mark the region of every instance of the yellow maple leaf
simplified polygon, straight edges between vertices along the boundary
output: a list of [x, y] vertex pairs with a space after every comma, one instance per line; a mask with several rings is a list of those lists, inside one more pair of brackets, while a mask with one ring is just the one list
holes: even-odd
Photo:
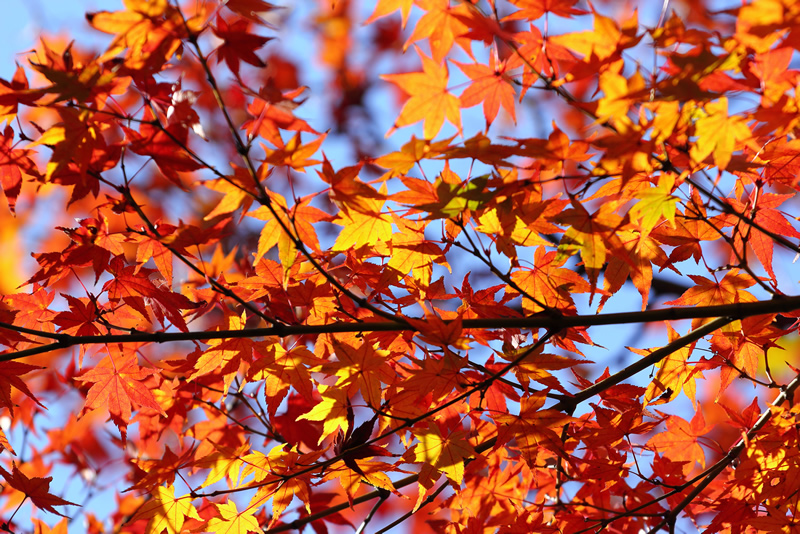
[[429, 421], [428, 429], [414, 429], [413, 432], [419, 441], [415, 449], [416, 461], [429, 464], [445, 474], [452, 481], [459, 485], [463, 482], [464, 470], [464, 459], [469, 458], [475, 453], [465, 438], [465, 434], [462, 430], [454, 432], [445, 437], [441, 433], [437, 425]]
[[[645, 392], [644, 406], [669, 402], [676, 399], [682, 389], [688, 397], [696, 406], [696, 386], [694, 376], [695, 365], [688, 362], [693, 349], [694, 344], [678, 349], [656, 364], [660, 368]], [[667, 323], [670, 343], [678, 338], [679, 334]], [[630, 350], [642, 356], [646, 356], [651, 351], [631, 348]]]
[[376, 349], [369, 343], [353, 338], [352, 341], [355, 345], [334, 339], [333, 344], [338, 361], [322, 366], [322, 372], [334, 372], [340, 379], [336, 385], [352, 397], [359, 391], [367, 404], [372, 407], [377, 408], [381, 405], [381, 399], [383, 388], [381, 384], [391, 384], [397, 376], [387, 362], [388, 351]]
[[214, 503], [222, 517], [217, 517], [210, 519], [206, 527], [207, 531], [219, 534], [245, 534], [248, 532], [261, 532], [258, 520], [254, 517], [252, 508], [248, 508], [241, 512], [238, 512], [235, 502], [229, 501], [225, 503]]
[[674, 175], [669, 174], [661, 176], [657, 187], [641, 190], [634, 196], [641, 200], [629, 210], [630, 219], [640, 221], [642, 234], [646, 237], [650, 232], [663, 217], [674, 228], [674, 219], [676, 211], [676, 206], [679, 199], [671, 194], [675, 180]]
[[372, 247], [380, 241], [387, 242], [392, 238], [392, 226], [390, 218], [386, 214], [377, 213], [365, 213], [358, 211], [343, 209], [333, 222], [344, 227], [335, 242], [332, 251], [343, 251], [367, 245]]
[[242, 457], [250, 448], [249, 444], [244, 443], [236, 449], [216, 444], [214, 446], [217, 451], [195, 462], [194, 467], [199, 468], [209, 468], [210, 470], [206, 479], [200, 487], [205, 488], [217, 482], [226, 477], [232, 486], [238, 484], [240, 471], [244, 463]]
[[165, 530], [170, 534], [180, 534], [183, 529], [183, 525], [187, 517], [202, 520], [192, 502], [192, 498], [188, 495], [175, 498], [173, 486], [157, 486], [151, 499], [145, 502], [131, 519], [131, 523], [140, 519], [150, 519], [145, 529], [145, 534], [160, 534]]
[[551, 36], [548, 41], [565, 47], [578, 53], [587, 58], [595, 57], [602, 60], [611, 56], [617, 49], [623, 36], [618, 23], [613, 19], [594, 12], [594, 28], [591, 30]]
[[[728, 101], [726, 97], [722, 97], [717, 101], [706, 104], [703, 109], [707, 115], [697, 120], [695, 128], [697, 140], [690, 149], [691, 158], [696, 163], [702, 163], [708, 156], [713, 154], [714, 164], [721, 170], [725, 170], [730, 162], [732, 154], [737, 148], [737, 143], [751, 144], [752, 133], [743, 117], [728, 115]], [[754, 145], [756, 151], [760, 148]]]
[[322, 443], [325, 438], [340, 430], [346, 432], [349, 426], [347, 418], [347, 413], [348, 399], [344, 390], [334, 387], [319, 385], [318, 390], [323, 400], [312, 408], [313, 409], [297, 418], [300, 420], [323, 421], [323, 430], [318, 443]]
[[449, 268], [441, 248], [435, 243], [424, 239], [424, 225], [407, 224], [407, 221], [398, 220], [398, 226], [404, 231], [393, 234], [391, 240], [391, 255], [387, 264], [405, 275], [411, 272], [414, 279], [425, 285], [429, 285], [431, 280], [433, 263], [440, 263]]
[[[232, 338], [228, 339], [221, 339], [209, 340], [210, 347], [202, 354], [194, 365], [195, 371], [188, 379], [190, 381], [207, 374], [215, 372], [220, 372], [224, 374], [224, 391], [227, 392], [242, 363], [249, 364], [252, 359], [254, 341], [247, 338]], [[244, 311], [240, 317], [232, 313], [228, 318], [228, 330], [243, 330], [246, 322], [246, 316]]]

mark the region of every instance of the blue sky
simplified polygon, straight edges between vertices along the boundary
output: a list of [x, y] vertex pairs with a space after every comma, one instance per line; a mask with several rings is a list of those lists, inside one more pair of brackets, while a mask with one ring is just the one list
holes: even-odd
[[15, 68], [15, 61], [24, 62], [24, 52], [32, 48], [42, 31], [48, 34], [80, 34], [89, 28], [83, 14], [88, 11], [119, 9], [122, 0], [6, 0], [2, 3], [4, 8], [0, 21], [0, 33], [4, 38], [0, 40], [0, 78], [7, 79], [12, 75]]

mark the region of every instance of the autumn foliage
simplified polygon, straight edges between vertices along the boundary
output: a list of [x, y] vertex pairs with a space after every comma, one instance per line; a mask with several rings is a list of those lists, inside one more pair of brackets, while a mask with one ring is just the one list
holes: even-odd
[[105, 50], [47, 35], [0, 86], [0, 180], [6, 204], [0, 207], [0, 525], [5, 531], [117, 533], [367, 531], [544, 533], [692, 531], [738, 533], [793, 532], [800, 530], [799, 271], [793, 261], [800, 253], [800, 93], [800, 7], [793, 0], [754, 0], [720, 12], [716, 2], [588, 3], [571, 0], [325, 0], [274, 5], [262, 0], [125, 0], [118, 10], [86, 14], [89, 31], [105, 36]]

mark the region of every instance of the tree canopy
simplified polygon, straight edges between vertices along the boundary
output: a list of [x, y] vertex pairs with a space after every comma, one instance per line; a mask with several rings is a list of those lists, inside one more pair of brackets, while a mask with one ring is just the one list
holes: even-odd
[[0, 86], [0, 180], [5, 200], [0, 217], [0, 528], [9, 532], [228, 533], [306, 531], [496, 533], [673, 532], [685, 529], [731, 533], [796, 532], [800, 527], [800, 410], [795, 402], [800, 379], [799, 225], [800, 5], [791, 0], [755, 0], [726, 7], [717, 2], [584, 2], [576, 0], [323, 0], [275, 5], [263, 0], [124, 0], [117, 10], [86, 13], [87, 29], [70, 36], [44, 36]]

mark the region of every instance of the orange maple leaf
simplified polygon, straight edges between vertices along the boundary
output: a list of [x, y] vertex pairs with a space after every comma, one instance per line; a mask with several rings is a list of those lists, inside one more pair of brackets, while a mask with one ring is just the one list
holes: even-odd
[[[755, 302], [758, 298], [744, 289], [756, 284], [749, 274], [739, 274], [739, 269], [731, 269], [720, 282], [696, 275], [688, 275], [697, 284], [685, 292], [677, 299], [664, 303], [668, 305], [681, 306], [690, 306], [695, 305], [710, 306], [749, 302]], [[692, 320], [692, 328], [696, 328], [711, 319], [699, 319]], [[735, 329], [739, 329], [739, 320], [731, 325], [735, 325]]]
[[10, 211], [15, 214], [15, 207], [17, 198], [21, 191], [23, 173], [28, 174], [32, 174], [36, 172], [35, 166], [28, 155], [28, 151], [23, 149], [14, 149], [13, 144], [14, 132], [11, 126], [6, 126], [5, 130], [0, 138], [0, 184], [7, 200]]
[[0, 429], [0, 452], [1, 454], [4, 450], [8, 450], [11, 454], [16, 455], [16, 453], [8, 441], [7, 437], [2, 429]]
[[501, 412], [492, 416], [498, 425], [498, 443], [505, 443], [514, 439], [526, 463], [532, 467], [538, 465], [537, 458], [543, 455], [545, 450], [563, 457], [569, 461], [569, 456], [565, 451], [559, 435], [563, 426], [574, 420], [571, 416], [567, 415], [560, 411], [551, 409], [541, 410], [546, 398], [545, 392], [535, 392], [521, 399], [519, 416]]
[[652, 437], [647, 443], [647, 447], [654, 451], [663, 453], [669, 459], [676, 462], [683, 462], [683, 474], [688, 475], [694, 467], [696, 462], [705, 468], [705, 454], [699, 442], [699, 438], [707, 434], [713, 425], [707, 426], [701, 410], [699, 408], [690, 423], [678, 416], [669, 416], [666, 421], [667, 430]]
[[338, 362], [330, 363], [322, 366], [323, 372], [334, 372], [339, 377], [336, 386], [347, 392], [347, 397], [352, 397], [359, 391], [368, 405], [374, 408], [380, 407], [383, 389], [382, 384], [391, 384], [396, 376], [388, 362], [389, 351], [376, 349], [369, 343], [361, 340], [353, 339], [346, 342], [340, 339], [335, 339], [333, 343]]
[[469, 17], [470, 13], [468, 6], [461, 3], [454, 5], [448, 0], [417, 0], [417, 4], [424, 10], [424, 14], [414, 27], [414, 31], [407, 41], [405, 46], [422, 39], [427, 38], [431, 49], [434, 61], [439, 65], [455, 43], [461, 41], [463, 49], [470, 54], [470, 41], [466, 39], [458, 39], [470, 30], [463, 19]]
[[583, 15], [588, 12], [574, 7], [578, 0], [511, 0], [511, 3], [520, 9], [507, 17], [508, 20], [520, 20], [520, 19], [532, 21], [538, 19], [546, 13], [551, 13], [559, 17], [570, 18], [574, 15]]
[[461, 106], [467, 108], [483, 103], [483, 109], [486, 121], [487, 129], [495, 119], [501, 105], [516, 124], [515, 105], [515, 91], [510, 78], [505, 72], [507, 68], [506, 63], [498, 60], [496, 49], [493, 49], [488, 67], [479, 63], [469, 64], [453, 62], [473, 81], [460, 96]]
[[460, 99], [448, 92], [447, 85], [449, 76], [446, 64], [442, 65], [418, 51], [423, 63], [423, 72], [403, 74], [383, 75], [382, 78], [397, 85], [411, 97], [404, 105], [392, 129], [386, 135], [391, 135], [395, 129], [424, 120], [423, 131], [424, 138], [433, 139], [441, 128], [446, 117], [461, 132]]
[[379, 18], [384, 17], [400, 9], [402, 14], [402, 25], [404, 29], [406, 26], [412, 5], [414, 4], [414, 0], [377, 0], [373, 13], [364, 23], [365, 25], [370, 24]]
[[575, 304], [572, 295], [591, 291], [591, 287], [588, 282], [572, 269], [563, 268], [567, 258], [557, 256], [555, 251], [547, 252], [544, 247], [537, 247], [534, 256], [535, 269], [522, 269], [514, 271], [511, 276], [512, 280], [531, 297], [536, 300], [523, 299], [522, 305], [525, 312], [531, 314], [544, 310], [537, 302], [552, 308], [567, 311], [575, 310]]
[[[249, 364], [253, 358], [253, 348], [257, 345], [253, 340], [245, 337], [209, 340], [210, 347], [198, 358], [194, 365], [195, 372], [187, 379], [191, 381], [208, 374], [218, 372], [224, 376], [224, 391], [227, 392], [234, 378], [237, 374], [241, 364]], [[244, 311], [240, 317], [231, 313], [228, 317], [228, 330], [243, 330], [246, 322], [246, 316]]]
[[320, 164], [319, 160], [309, 159], [315, 154], [326, 137], [328, 133], [324, 133], [311, 142], [306, 144], [302, 144], [300, 130], [289, 141], [284, 147], [275, 150], [271, 150], [261, 144], [267, 154], [264, 161], [273, 165], [285, 165], [301, 172], [305, 172], [305, 167]]
[[153, 369], [139, 367], [135, 356], [123, 356], [115, 360], [112, 356], [107, 356], [93, 369], [76, 378], [79, 381], [93, 383], [87, 394], [85, 404], [82, 413], [101, 408], [107, 408], [112, 420], [120, 430], [124, 441], [126, 439], [128, 423], [131, 419], [132, 407], [137, 406], [148, 407], [163, 415], [166, 415], [150, 389], [143, 381], [157, 372]]

